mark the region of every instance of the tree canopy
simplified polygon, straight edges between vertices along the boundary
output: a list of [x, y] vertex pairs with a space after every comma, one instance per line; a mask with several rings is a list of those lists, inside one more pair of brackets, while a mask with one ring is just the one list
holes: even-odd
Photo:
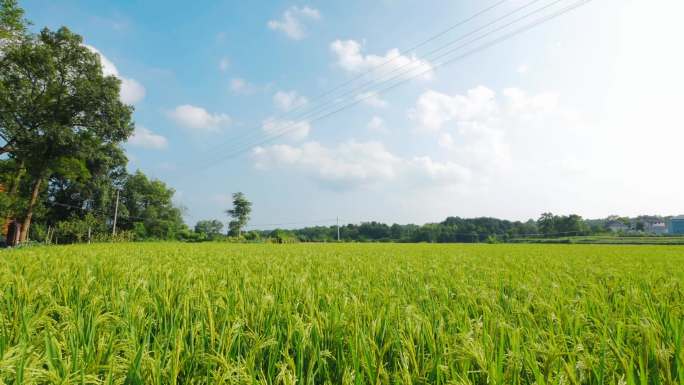
[[[0, 0], [0, 181], [5, 191], [0, 197], [0, 221], [15, 217], [22, 222], [20, 240], [25, 241], [30, 236], [38, 240], [51, 238], [50, 228], [63, 241], [83, 241], [84, 228], [91, 234], [106, 235], [111, 227], [116, 191], [120, 191], [121, 202], [118, 223], [123, 232], [142, 238], [166, 239], [176, 237], [186, 229], [179, 209], [172, 202], [174, 191], [159, 180], [152, 180], [139, 171], [131, 175], [126, 170], [127, 159], [122, 145], [134, 131], [133, 107], [122, 102], [120, 96], [121, 81], [117, 77], [104, 75], [100, 56], [84, 46], [82, 37], [63, 27], [54, 31], [46, 28], [37, 33], [29, 33], [23, 11], [14, 0]], [[34, 218], [40, 221], [33, 230], [31, 225]]]
[[240, 236], [243, 228], [248, 223], [250, 216], [252, 204], [242, 192], [237, 192], [232, 195], [233, 201], [233, 208], [226, 211], [226, 213], [233, 219], [229, 223], [229, 228], [232, 235]]
[[99, 57], [84, 46], [81, 37], [63, 26], [57, 32], [46, 29], [23, 40], [18, 44], [5, 47], [4, 54], [0, 59], [0, 137], [4, 142], [0, 154], [6, 153], [16, 161], [16, 174], [25, 174], [29, 178], [31, 187], [28, 202], [22, 215], [23, 219], [21, 240], [26, 240], [29, 234], [31, 222], [40, 193], [46, 188], [46, 181], [53, 175], [68, 175], [70, 179], [82, 179], [90, 176], [86, 161], [96, 158], [103, 148], [117, 146], [132, 134], [134, 127], [132, 119], [133, 107], [120, 102], [120, 80], [112, 76], [104, 76]]

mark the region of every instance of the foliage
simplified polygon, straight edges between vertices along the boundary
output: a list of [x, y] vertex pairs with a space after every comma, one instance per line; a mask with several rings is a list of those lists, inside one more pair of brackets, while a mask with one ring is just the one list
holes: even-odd
[[[398, 224], [389, 225], [375, 221], [341, 226], [340, 231], [341, 241], [368, 242], [460, 243], [470, 243], [485, 242], [493, 240], [504, 241], [522, 236], [536, 235], [538, 231], [537, 225], [534, 221], [522, 222], [515, 222], [493, 218], [474, 218], [468, 219], [456, 217], [448, 217], [441, 223], [429, 223], [421, 226], [413, 224], [402, 225]], [[309, 242], [331, 242], [337, 240], [337, 226], [316, 226], [292, 230], [300, 241]], [[270, 233], [265, 230], [261, 235], [267, 237]]]
[[24, 11], [18, 5], [17, 0], [0, 0], [0, 48], [8, 42], [15, 41], [20, 38], [26, 33], [26, 29], [29, 22], [24, 19]]
[[257, 241], [261, 240], [261, 236], [259, 232], [257, 231], [251, 231], [247, 232], [243, 235], [245, 240], [250, 241]]
[[89, 233], [90, 233], [92, 240], [92, 234], [102, 232], [101, 225], [93, 215], [89, 213], [84, 216], [83, 218], [75, 217], [65, 221], [59, 222], [55, 229], [55, 233], [58, 238], [58, 243], [74, 243], [87, 242]]
[[136, 173], [127, 177], [120, 193], [119, 218], [118, 225], [121, 229], [134, 231], [138, 239], [176, 239], [185, 228], [180, 209], [174, 205], [172, 199], [175, 191], [159, 180], [150, 179], [138, 170]]
[[322, 244], [276, 245], [149, 243], [33, 248], [4, 252], [0, 261], [0, 366], [0, 383], [259, 384], [680, 384], [684, 375], [684, 291], [684, 255], [678, 247], [650, 246], [629, 247], [572, 245], [451, 245]]
[[252, 203], [246, 199], [246, 196], [241, 192], [233, 193], [233, 208], [226, 211], [226, 212], [233, 220], [229, 222], [229, 226], [230, 234], [234, 236], [240, 236], [242, 228], [246, 225], [249, 220], [250, 216]]
[[[4, 45], [0, 59], [0, 138], [3, 142], [0, 154], [7, 154], [19, 164], [17, 174], [25, 169], [30, 188], [21, 195], [27, 202], [23, 213], [22, 240], [26, 240], [34, 214], [40, 208], [41, 194], [46, 188], [46, 183], [52, 175], [59, 174], [74, 180], [90, 178], [86, 162], [107, 146], [117, 146], [131, 135], [134, 129], [132, 118], [133, 107], [123, 104], [119, 97], [121, 80], [113, 76], [104, 76], [99, 56], [84, 46], [82, 37], [63, 27], [54, 32], [46, 28], [39, 33], [27, 35], [15, 44]], [[7, 16], [6, 7], [17, 4], [11, 1], [5, 1], [2, 17]], [[21, 12], [9, 12], [11, 20], [21, 19]]]
[[219, 238], [221, 236], [221, 232], [223, 228], [223, 223], [218, 220], [199, 220], [195, 226], [195, 232], [203, 236], [207, 239], [211, 240]]
[[117, 231], [117, 233], [113, 234], [110, 232], [106, 232], [98, 233], [93, 236], [93, 242], [104, 243], [118, 243], [131, 242], [137, 240], [134, 231]]
[[296, 236], [293, 232], [287, 230], [277, 229], [269, 233], [268, 241], [272, 243], [284, 244], [291, 243], [295, 243], [300, 242]]

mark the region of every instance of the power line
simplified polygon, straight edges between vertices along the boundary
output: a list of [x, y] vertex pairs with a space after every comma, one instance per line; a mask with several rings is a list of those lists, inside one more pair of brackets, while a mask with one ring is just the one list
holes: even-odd
[[263, 224], [250, 224], [245, 227], [249, 228], [270, 227], [283, 226], [298, 225], [319, 224], [332, 223], [336, 221], [336, 218], [326, 219], [314, 221], [298, 222], [275, 223]]
[[[415, 64], [414, 60], [403, 64], [384, 75], [391, 75], [406, 68], [407, 70], [388, 78], [373, 79], [364, 83], [357, 87], [342, 94], [335, 100], [323, 103], [315, 107], [311, 110], [297, 117], [298, 120], [292, 121], [279, 129], [282, 132], [289, 132], [295, 129], [301, 124], [307, 122], [308, 119], [325, 109], [332, 106], [346, 103], [345, 98], [351, 96], [361, 97], [362, 101], [374, 96], [378, 93], [372, 91], [372, 88], [401, 78], [420, 68], [420, 66], [409, 68]], [[548, 4], [497, 28], [433, 58], [427, 57], [423, 57], [418, 60], [418, 65], [420, 65], [420, 61], [426, 61], [438, 59], [451, 54], [457, 51], [521, 21], [535, 14], [543, 11], [565, 0], [556, 0]], [[481, 27], [462, 36], [457, 39], [429, 52], [427, 55], [431, 55], [442, 50], [495, 24], [540, 1], [541, 0], [532, 0], [526, 4]], [[432, 72], [433, 69], [431, 65], [425, 74]], [[255, 135], [260, 136], [259, 131], [255, 130]], [[410, 79], [422, 76], [424, 72]], [[237, 148], [241, 147], [240, 142]]]
[[[465, 53], [442, 62], [429, 69], [413, 75], [385, 88], [375, 92], [376, 95], [385, 93], [417, 77], [449, 64], [467, 57], [509, 39], [535, 27], [561, 16], [592, 1], [593, 0], [580, 0], [567, 7], [532, 22], [522, 27], [484, 44]], [[250, 144], [246, 147], [235, 151], [225, 156], [215, 160], [211, 163], [215, 164], [241, 154], [256, 146], [264, 144], [287, 135], [289, 131], [284, 131], [260, 141]], [[329, 111], [322, 115], [308, 121], [311, 122], [318, 121], [338, 113], [362, 102], [373, 96], [370, 95], [363, 98], [358, 98], [339, 108]], [[447, 55], [453, 53], [454, 50], [450, 50]], [[479, 41], [487, 35], [478, 38]], [[556, 3], [561, 0], [557, 0]]]
[[[441, 37], [454, 30], [508, 2], [508, 0], [501, 0], [485, 8], [437, 33], [407, 49], [399, 51], [396, 56], [390, 58], [381, 63], [374, 66], [368, 70], [323, 92], [312, 99], [314, 101], [321, 99], [350, 84], [362, 78], [395, 61], [399, 58], [420, 48]], [[281, 119], [306, 106], [304, 105], [298, 105], [293, 109], [277, 116], [275, 119]], [[208, 151], [213, 152], [219, 150], [223, 145], [239, 138], [239, 135], [234, 137]]]
[[[418, 62], [438, 59], [455, 51], [473, 43], [529, 17], [565, 0], [556, 0], [505, 25], [487, 33], [482, 36], [434, 58], [425, 57], [445, 49], [452, 45], [488, 28], [493, 26], [500, 22], [533, 5], [542, 0], [531, 0], [525, 4], [459, 37], [429, 52], [421, 58], [417, 58]], [[335, 99], [324, 102], [296, 116], [277, 131], [275, 133], [277, 136], [279, 130], [288, 132], [296, 128], [301, 124], [306, 123], [308, 119], [325, 109], [334, 105], [345, 102], [344, 98], [351, 95], [356, 95], [358, 100], [360, 93], [401, 77], [413, 71], [418, 68], [409, 68], [410, 69], [399, 75], [386, 79], [373, 79], [364, 83], [341, 94]], [[231, 143], [228, 149], [235, 148], [240, 148], [252, 137], [258, 138], [261, 134], [261, 130], [254, 129], [235, 143]], [[415, 64], [416, 60], [411, 60], [381, 76], [390, 75]], [[372, 73], [385, 64], [381, 64], [366, 73]], [[362, 98], [364, 100], [373, 96], [373, 92], [369, 91], [367, 96]], [[385, 62], [386, 64], [398, 58], [394, 58]], [[211, 159], [208, 163], [212, 163]]]

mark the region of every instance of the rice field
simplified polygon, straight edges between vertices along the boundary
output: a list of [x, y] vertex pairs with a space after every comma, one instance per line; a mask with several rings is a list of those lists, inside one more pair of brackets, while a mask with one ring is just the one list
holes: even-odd
[[684, 248], [675, 246], [541, 245], [318, 244], [266, 245], [148, 243], [42, 247], [0, 252], [0, 384], [684, 384]]

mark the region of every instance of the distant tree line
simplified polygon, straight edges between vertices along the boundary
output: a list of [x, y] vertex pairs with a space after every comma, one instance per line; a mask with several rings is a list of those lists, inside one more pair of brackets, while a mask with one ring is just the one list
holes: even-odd
[[[453, 243], [501, 242], [523, 237], [536, 237], [555, 236], [561, 233], [579, 235], [587, 235], [592, 233], [591, 229], [580, 216], [575, 215], [565, 216], [557, 216], [546, 212], [538, 220], [518, 221], [512, 221], [486, 217], [478, 218], [471, 218], [449, 217], [438, 223], [428, 223], [423, 225], [409, 224], [388, 224], [372, 221], [359, 224], [347, 224], [339, 228], [340, 240], [346, 242], [408, 242]], [[315, 226], [291, 230], [259, 231], [260, 238], [268, 238], [277, 233], [278, 238], [289, 237], [304, 242], [332, 242], [337, 240], [337, 226]]]
[[[557, 238], [568, 238], [580, 236], [615, 235], [644, 235], [644, 231], [626, 232], [616, 232], [612, 227], [617, 217], [613, 216], [603, 219], [584, 219], [578, 215], [555, 215], [551, 213], [543, 213], [537, 220], [513, 221], [487, 217], [472, 218], [448, 217], [442, 222], [419, 225], [413, 224], [387, 224], [374, 221], [357, 224], [346, 224], [339, 227], [339, 241], [344, 242], [377, 242], [448, 243], [519, 242]], [[202, 220], [197, 223], [192, 240], [198, 241], [219, 240], [258, 242], [290, 243], [297, 242], [337, 242], [338, 230], [337, 226], [315, 226], [293, 229], [255, 230], [240, 233], [232, 229], [225, 235], [220, 232], [224, 225], [218, 220]], [[658, 219], [652, 216], [641, 216], [636, 218], [620, 218], [621, 222], [634, 224], [634, 229], [643, 228], [640, 224], [647, 220], [653, 221]], [[239, 199], [244, 199], [244, 195], [239, 195]]]

